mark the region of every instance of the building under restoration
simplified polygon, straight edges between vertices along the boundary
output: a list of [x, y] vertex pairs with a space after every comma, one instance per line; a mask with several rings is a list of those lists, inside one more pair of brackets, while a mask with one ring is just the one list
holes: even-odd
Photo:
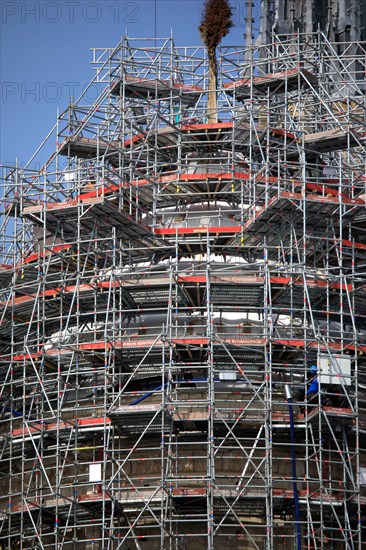
[[[59, 116], [53, 132], [37, 151], [34, 162], [56, 141], [56, 149], [38, 170], [16, 167], [4, 169], [2, 181], [2, 223], [0, 324], [0, 548], [5, 549], [165, 550], [236, 549], [359, 549], [365, 536], [366, 482], [366, 321], [365, 96], [366, 44], [333, 43], [320, 31], [312, 34], [272, 35], [266, 46], [222, 47], [218, 53], [218, 121], [207, 122], [207, 53], [203, 47], [176, 47], [172, 38], [143, 41], [125, 38], [114, 48], [93, 49], [95, 75], [84, 95]], [[315, 376], [319, 391], [307, 393], [309, 370]], [[101, 91], [92, 105], [87, 92], [94, 87]]]

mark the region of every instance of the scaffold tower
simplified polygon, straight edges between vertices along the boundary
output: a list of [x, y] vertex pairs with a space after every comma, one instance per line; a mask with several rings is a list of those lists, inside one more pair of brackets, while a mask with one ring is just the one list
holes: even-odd
[[92, 49], [93, 78], [82, 96], [68, 106], [27, 165], [3, 167], [1, 176], [0, 321], [0, 548], [4, 550], [185, 550], [256, 549], [359, 550], [365, 542], [366, 480], [366, 184], [365, 97], [366, 43], [332, 42], [321, 31], [311, 34], [272, 35], [268, 44], [218, 48], [217, 122], [211, 123], [207, 113], [208, 63], [205, 47], [176, 47], [173, 37], [153, 40], [122, 38], [117, 47]]

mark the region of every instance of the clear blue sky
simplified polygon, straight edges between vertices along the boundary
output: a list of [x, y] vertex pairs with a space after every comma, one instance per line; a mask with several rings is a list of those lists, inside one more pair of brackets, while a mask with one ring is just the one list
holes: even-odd
[[[70, 97], [71, 84], [77, 97], [93, 76], [89, 62], [91, 57], [90, 47], [114, 47], [126, 30], [130, 37], [155, 37], [155, 4], [157, 13], [156, 24], [158, 37], [168, 37], [172, 31], [177, 45], [196, 45], [201, 44], [197, 28], [201, 19], [202, 2], [195, 0], [101, 0], [2, 0], [0, 4], [1, 18], [0, 38], [1, 52], [1, 111], [0, 162], [13, 164], [17, 157], [21, 165], [27, 161], [56, 121], [57, 107], [62, 111], [67, 107]], [[234, 27], [223, 43], [236, 45], [243, 44], [245, 1], [232, 0], [231, 4], [234, 9]], [[254, 9], [258, 11], [258, 0]]]

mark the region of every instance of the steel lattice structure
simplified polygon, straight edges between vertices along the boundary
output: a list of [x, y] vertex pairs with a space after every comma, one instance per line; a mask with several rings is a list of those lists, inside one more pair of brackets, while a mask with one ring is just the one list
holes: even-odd
[[[269, 45], [220, 48], [217, 123], [207, 123], [207, 56], [204, 48], [176, 47], [172, 37], [155, 41], [123, 38], [116, 48], [93, 50], [94, 77], [85, 93], [59, 117], [56, 124], [27, 167], [4, 167], [2, 182], [0, 413], [0, 544], [2, 549], [227, 549], [295, 548], [300, 534], [302, 549], [361, 549], [366, 493], [363, 483], [365, 466], [366, 239], [365, 192], [365, 44], [330, 43], [321, 32], [310, 35], [273, 36]], [[310, 364], [317, 365], [320, 391], [310, 403], [305, 397], [305, 381]], [[99, 91], [94, 104], [87, 100], [92, 89]], [[284, 386], [292, 391], [293, 410]]]

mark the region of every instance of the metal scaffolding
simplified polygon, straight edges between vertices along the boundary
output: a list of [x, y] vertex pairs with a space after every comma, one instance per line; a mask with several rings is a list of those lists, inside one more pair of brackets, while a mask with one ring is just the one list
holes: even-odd
[[[366, 470], [365, 442], [366, 326], [365, 94], [366, 44], [332, 43], [320, 32], [309, 35], [274, 36], [267, 46], [221, 47], [218, 64], [218, 123], [207, 123], [207, 55], [204, 47], [176, 47], [173, 38], [150, 40], [123, 38], [116, 48], [93, 49], [94, 78], [81, 97], [67, 108], [27, 166], [4, 167], [1, 181], [0, 414], [0, 547], [4, 549], [183, 550], [216, 549], [358, 549], [365, 540]], [[306, 394], [309, 367], [315, 365], [319, 390], [315, 395]]]

